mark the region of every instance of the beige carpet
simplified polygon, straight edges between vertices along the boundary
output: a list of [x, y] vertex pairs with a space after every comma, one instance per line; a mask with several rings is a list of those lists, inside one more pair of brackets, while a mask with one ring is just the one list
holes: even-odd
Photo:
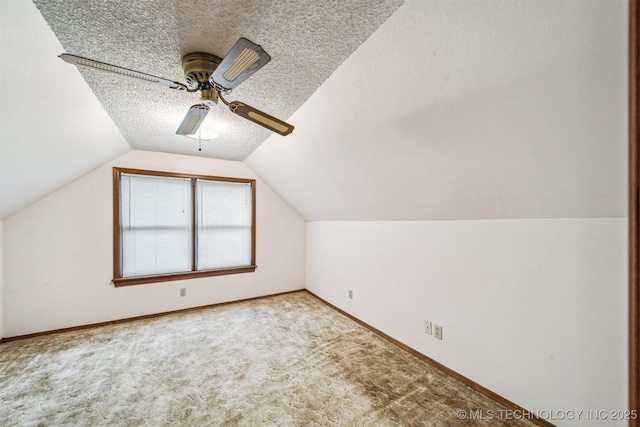
[[371, 332], [303, 291], [284, 295], [157, 318], [15, 341], [0, 345], [0, 426], [307, 426], [318, 425], [355, 426], [385, 426], [532, 425], [525, 421], [485, 420], [460, 420], [456, 411], [493, 411], [496, 416], [501, 408], [494, 402]]

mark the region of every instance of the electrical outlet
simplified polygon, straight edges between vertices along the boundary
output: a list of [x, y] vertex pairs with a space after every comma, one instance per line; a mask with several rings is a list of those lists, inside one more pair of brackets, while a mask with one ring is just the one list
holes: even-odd
[[426, 321], [424, 323], [424, 332], [427, 334], [432, 335], [432, 324], [433, 323]]
[[186, 288], [180, 288], [180, 296], [182, 297], [186, 296]]
[[353, 292], [350, 288], [348, 291], [348, 297], [349, 299], [353, 299]]
[[442, 326], [438, 325], [434, 325], [434, 337], [441, 340], [443, 339], [443, 330]]

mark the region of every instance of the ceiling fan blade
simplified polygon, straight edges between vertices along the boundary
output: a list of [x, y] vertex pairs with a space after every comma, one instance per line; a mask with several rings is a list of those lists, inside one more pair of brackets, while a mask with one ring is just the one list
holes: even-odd
[[208, 113], [209, 109], [208, 105], [202, 104], [198, 104], [191, 106], [185, 117], [176, 132], [176, 134], [186, 136], [195, 134], [204, 120]]
[[247, 119], [283, 136], [289, 135], [295, 127], [274, 117], [241, 102], [234, 101], [228, 104], [231, 111], [236, 114]]
[[211, 75], [210, 80], [211, 84], [227, 90], [233, 89], [269, 62], [271, 58], [260, 46], [244, 38], [240, 38]]
[[162, 86], [178, 90], [187, 90], [187, 85], [151, 75], [121, 67], [89, 59], [74, 55], [64, 53], [58, 56], [64, 61], [77, 66], [85, 66], [91, 68], [113, 73], [154, 83], [159, 84]]

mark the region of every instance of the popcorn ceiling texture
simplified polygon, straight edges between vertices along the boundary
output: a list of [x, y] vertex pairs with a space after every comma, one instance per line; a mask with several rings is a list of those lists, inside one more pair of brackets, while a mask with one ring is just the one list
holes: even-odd
[[[290, 0], [188, 1], [68, 0], [55, 1], [33, 0], [67, 53], [82, 56], [184, 83], [181, 59], [188, 52], [203, 51], [224, 57], [238, 39], [243, 36], [262, 46], [272, 57], [272, 61], [233, 91], [227, 98], [241, 101], [286, 121], [353, 51], [358, 48], [405, 0], [330, 0], [326, 1]], [[198, 141], [176, 135], [176, 130], [190, 106], [199, 102], [199, 93], [185, 93], [112, 74], [80, 67], [79, 71], [133, 149], [168, 152], [233, 160], [243, 160], [271, 135], [270, 131], [231, 113], [221, 102], [209, 112], [205, 125], [216, 130], [220, 136], [214, 141], [202, 141], [202, 152], [198, 151]]]

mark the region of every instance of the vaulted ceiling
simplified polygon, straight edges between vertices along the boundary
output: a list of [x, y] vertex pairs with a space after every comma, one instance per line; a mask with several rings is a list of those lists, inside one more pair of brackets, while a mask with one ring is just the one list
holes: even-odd
[[[174, 1], [157, 2], [46, 0], [5, 0], [0, 2], [0, 113], [1, 217], [7, 216], [71, 180], [133, 148], [244, 161], [308, 220], [415, 220], [625, 216], [626, 209], [627, 1], [607, 0], [585, 2], [408, 0], [386, 1]], [[221, 108], [213, 108], [206, 120], [221, 136], [197, 149], [198, 142], [175, 135], [176, 128], [197, 97], [94, 70], [79, 70], [56, 57], [64, 51], [183, 82], [180, 58], [190, 51], [206, 51], [222, 57], [241, 35], [263, 46], [273, 60], [229, 95], [294, 124], [294, 133], [286, 137], [275, 135]]]
[[[403, 0], [326, 0], [314, 2], [295, 0], [242, 0], [230, 1], [174, 0], [170, 1], [90, 0], [68, 0], [58, 1], [34, 0], [36, 5], [56, 35], [66, 52], [181, 82], [185, 80], [181, 62], [183, 56], [191, 52], [208, 52], [223, 58], [241, 36], [263, 46], [272, 58], [271, 62], [232, 92], [227, 98], [244, 102], [283, 120], [288, 119], [352, 52], [401, 4]], [[175, 133], [190, 106], [199, 103], [199, 94], [168, 90], [117, 75], [80, 67], [80, 72], [132, 148], [203, 156], [242, 161], [272, 133], [229, 112], [227, 108], [214, 108], [206, 118], [207, 125], [221, 136], [213, 143], [205, 144], [202, 151], [195, 150], [195, 142]]]
[[[57, 55], [67, 52], [184, 83], [181, 59], [187, 52], [204, 51], [223, 57], [239, 37], [245, 37], [263, 46], [272, 57], [272, 61], [227, 97], [231, 100], [240, 100], [284, 120], [288, 119], [332, 73], [404, 0], [334, 0], [311, 2], [300, 0], [241, 0], [235, 1], [169, 0], [165, 1], [91, 0], [35, 1], [37, 8], [28, 0], [4, 0], [0, 5], [2, 56], [2, 98], [3, 184], [1, 218], [128, 149], [160, 151], [235, 160], [243, 160], [272, 133], [231, 113], [225, 108], [213, 108], [204, 124], [218, 132], [219, 139], [203, 142], [199, 152], [198, 141], [174, 134], [190, 106], [198, 102], [198, 94], [179, 92], [116, 75], [86, 68], [76, 68], [59, 60]], [[32, 177], [23, 166], [26, 161], [38, 175]], [[56, 166], [47, 162], [55, 158]]]

